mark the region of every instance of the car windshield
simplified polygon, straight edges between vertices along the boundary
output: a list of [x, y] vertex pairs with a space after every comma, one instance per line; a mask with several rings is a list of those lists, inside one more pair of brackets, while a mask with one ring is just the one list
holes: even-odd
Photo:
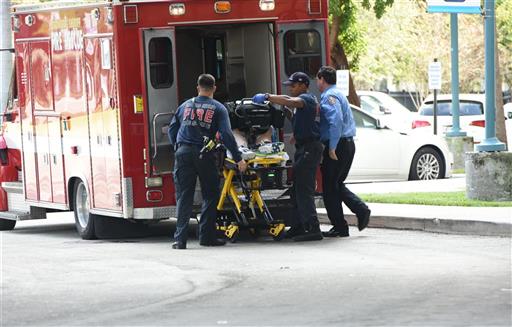
[[379, 99], [385, 107], [391, 109], [393, 113], [405, 114], [409, 114], [410, 110], [408, 109], [402, 104], [394, 98], [386, 94], [384, 95], [386, 96], [383, 95], [379, 97]]
[[369, 97], [363, 96], [360, 97], [361, 105], [361, 109], [362, 109], [367, 112], [374, 114], [381, 114], [380, 109], [380, 105], [373, 99]]
[[[480, 102], [462, 101], [460, 103], [460, 116], [481, 115], [483, 114], [483, 106]], [[437, 115], [442, 116], [451, 116], [452, 114], [451, 109], [452, 105], [451, 101], [441, 101], [437, 103]], [[420, 110], [420, 115], [425, 116], [433, 116], [433, 102], [426, 102]]]

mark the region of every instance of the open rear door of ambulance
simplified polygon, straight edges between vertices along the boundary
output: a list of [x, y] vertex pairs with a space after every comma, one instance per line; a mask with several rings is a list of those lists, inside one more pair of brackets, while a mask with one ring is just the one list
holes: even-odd
[[[310, 86], [309, 91], [320, 99], [320, 93], [315, 82], [316, 74], [321, 66], [327, 64], [326, 39], [325, 21], [312, 21], [310, 22], [290, 22], [277, 24], [278, 30], [279, 70], [281, 93], [286, 94], [287, 92], [286, 87], [281, 84], [288, 79], [291, 74], [300, 71], [306, 73], [310, 78]], [[292, 129], [290, 121], [286, 120], [284, 129], [285, 149], [293, 159], [295, 148], [290, 142], [292, 135]]]
[[144, 67], [144, 79], [143, 84], [146, 88], [143, 92], [144, 100], [144, 116], [146, 135], [146, 176], [157, 176], [172, 173], [174, 158], [174, 153], [167, 135], [169, 122], [178, 106], [176, 61], [175, 48], [175, 33], [174, 28], [163, 28], [159, 29], [142, 29], [142, 39], [144, 47], [144, 53], [142, 58]]

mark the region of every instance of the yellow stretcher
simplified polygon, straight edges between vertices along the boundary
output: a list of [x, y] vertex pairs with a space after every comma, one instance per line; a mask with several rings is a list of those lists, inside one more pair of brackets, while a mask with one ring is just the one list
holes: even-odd
[[[224, 163], [223, 170], [224, 181], [217, 208], [219, 214], [218, 225], [217, 229], [230, 241], [236, 241], [241, 227], [247, 227], [251, 232], [256, 233], [263, 228], [276, 240], [280, 240], [284, 237], [285, 221], [275, 220], [261, 195], [262, 187], [262, 182], [261, 173], [269, 170], [282, 169], [286, 169], [283, 164], [287, 160], [282, 156], [274, 154], [270, 156], [257, 156], [253, 159], [247, 160], [248, 168], [246, 172], [242, 175], [237, 169], [237, 165], [232, 159], [226, 158]], [[232, 209], [226, 210], [226, 200], [232, 203]]]

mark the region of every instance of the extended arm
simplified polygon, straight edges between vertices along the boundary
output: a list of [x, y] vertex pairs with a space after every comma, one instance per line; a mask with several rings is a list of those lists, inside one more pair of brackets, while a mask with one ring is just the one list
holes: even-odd
[[247, 169], [247, 163], [242, 159], [241, 154], [236, 143], [236, 141], [232, 132], [230, 123], [228, 115], [226, 110], [218, 110], [219, 120], [219, 132], [221, 136], [222, 141], [227, 149], [230, 151], [234, 159], [238, 166], [238, 169], [243, 172]]
[[180, 127], [180, 121], [178, 113], [180, 112], [180, 108], [178, 108], [178, 109], [174, 115], [169, 126], [168, 133], [168, 135], [171, 145], [175, 145], [177, 141], [177, 137], [178, 131]]
[[288, 107], [295, 108], [303, 108], [304, 106], [304, 100], [299, 97], [291, 97], [287, 95], [280, 95], [268, 94], [267, 98], [270, 102]]

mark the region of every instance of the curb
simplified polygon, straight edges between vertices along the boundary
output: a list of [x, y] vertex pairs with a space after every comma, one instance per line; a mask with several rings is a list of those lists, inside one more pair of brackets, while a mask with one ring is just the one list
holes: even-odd
[[[450, 234], [486, 236], [512, 237], [512, 223], [503, 223], [482, 221], [461, 219], [429, 218], [423, 218], [396, 216], [375, 216], [371, 215], [368, 227], [373, 228], [381, 228], [401, 230], [410, 230]], [[357, 218], [352, 214], [346, 214], [345, 218], [349, 224], [357, 226]], [[330, 224], [328, 217], [325, 213], [318, 213], [319, 222], [325, 224]]]

